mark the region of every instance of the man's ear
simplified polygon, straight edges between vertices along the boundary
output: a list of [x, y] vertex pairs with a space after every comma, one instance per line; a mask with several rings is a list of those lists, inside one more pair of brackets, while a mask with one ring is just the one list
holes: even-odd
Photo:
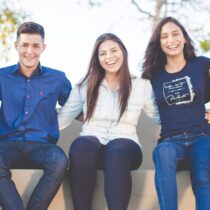
[[43, 48], [42, 52], [44, 52], [46, 48], [46, 44], [43, 44]]
[[16, 40], [14, 43], [15, 50], [16, 49], [17, 51], [17, 46], [18, 44]]

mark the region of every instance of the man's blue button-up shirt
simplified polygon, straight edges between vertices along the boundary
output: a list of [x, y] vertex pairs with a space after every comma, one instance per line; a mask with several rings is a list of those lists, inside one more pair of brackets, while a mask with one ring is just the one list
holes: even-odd
[[57, 103], [62, 106], [66, 101], [71, 90], [71, 84], [63, 72], [46, 67], [40, 66], [30, 78], [27, 78], [20, 73], [19, 64], [0, 69], [0, 98], [1, 102], [0, 117], [0, 141], [10, 141], [25, 140], [37, 142], [52, 143], [56, 143], [59, 137], [58, 123], [57, 116], [56, 105]]

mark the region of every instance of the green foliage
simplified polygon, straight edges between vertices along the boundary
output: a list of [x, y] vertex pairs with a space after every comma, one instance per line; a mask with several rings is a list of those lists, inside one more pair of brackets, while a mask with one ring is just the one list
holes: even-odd
[[200, 48], [201, 48], [203, 52], [207, 52], [210, 51], [210, 32], [208, 35], [209, 37], [206, 39], [200, 41]]
[[[102, 5], [105, 0], [88, 0], [86, 3], [91, 7], [98, 6], [102, 6]], [[79, 4], [84, 3], [84, 0], [79, 0], [77, 1]]]
[[29, 15], [24, 11], [15, 7], [15, 6], [11, 0], [3, 1], [5, 0], [0, 0], [0, 59], [3, 60], [8, 61], [8, 54], [13, 44], [12, 40], [14, 40], [15, 33], [19, 24]]

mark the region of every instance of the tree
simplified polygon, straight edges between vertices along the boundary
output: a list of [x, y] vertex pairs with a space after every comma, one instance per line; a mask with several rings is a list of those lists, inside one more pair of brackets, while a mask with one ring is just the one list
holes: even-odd
[[12, 45], [12, 41], [14, 37], [17, 27], [27, 16], [29, 16], [26, 12], [16, 7], [17, 2], [16, 0], [16, 4], [11, 0], [0, 0], [0, 59], [3, 60], [8, 61], [8, 54], [10, 50]]
[[210, 33], [209, 33], [207, 38], [200, 41], [200, 48], [201, 48], [203, 52], [209, 52], [210, 50]]
[[[210, 9], [208, 0], [146, 0], [127, 0], [129, 4], [133, 6], [139, 13], [139, 19], [142, 23], [144, 20], [147, 25], [149, 21], [151, 32], [159, 20], [164, 17], [169, 16], [174, 16], [180, 20], [189, 27], [193, 35], [193, 39], [196, 40], [196, 45], [198, 42], [198, 46], [202, 51], [206, 52], [210, 50], [210, 29], [206, 29], [207, 25], [205, 21], [201, 22], [199, 26], [194, 24], [194, 20], [198, 19], [202, 16], [206, 17], [206, 21], [209, 19]], [[107, 0], [87, 0], [86, 3], [91, 7], [102, 6], [109, 1]], [[78, 0], [78, 4], [82, 2]]]
[[[185, 18], [186, 22], [192, 21], [193, 20], [191, 19], [195, 17], [190, 16], [190, 21], [186, 14], [195, 14], [196, 11], [199, 11], [199, 16], [201, 11], [207, 14], [209, 14], [210, 13], [210, 9], [208, 6], [209, 2], [205, 1], [195, 0], [157, 0], [153, 1], [153, 4], [155, 4], [155, 8], [153, 12], [148, 11], [144, 11], [140, 6], [140, 1], [132, 0], [131, 1], [131, 2], [136, 8], [140, 13], [143, 13], [148, 16], [152, 23], [152, 28], [154, 28], [158, 21], [162, 18], [168, 15], [172, 15], [176, 14], [177, 17]], [[200, 26], [198, 30], [198, 28], [193, 28], [192, 31], [194, 31], [194, 36], [197, 40], [199, 44], [199, 46], [203, 52], [208, 52], [210, 49], [210, 33], [204, 32], [202, 26]], [[187, 11], [191, 11], [190, 13]], [[207, 33], [204, 35], [202, 34]]]

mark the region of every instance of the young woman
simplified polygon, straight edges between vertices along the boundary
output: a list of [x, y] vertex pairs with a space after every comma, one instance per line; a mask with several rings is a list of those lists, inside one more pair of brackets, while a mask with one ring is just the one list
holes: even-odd
[[152, 35], [145, 53], [145, 60], [143, 66], [144, 71], [142, 77], [151, 80], [160, 115], [161, 127], [161, 136], [153, 153], [153, 158], [155, 166], [155, 182], [161, 210], [177, 210], [177, 194], [176, 173], [177, 165], [184, 160], [188, 160], [191, 176], [192, 186], [196, 201], [197, 210], [210, 210], [210, 204], [209, 200], [210, 196], [210, 126], [204, 118], [205, 114], [205, 108], [204, 106], [210, 66], [210, 59], [205, 57], [196, 57], [194, 48], [191, 40], [183, 25], [172, 17], [166, 17], [159, 22]]
[[82, 112], [84, 113], [84, 122], [80, 136], [72, 143], [69, 154], [70, 162], [70, 179], [74, 208], [76, 210], [91, 210], [92, 196], [96, 181], [97, 168], [104, 170], [105, 186], [105, 195], [107, 202], [108, 210], [126, 210], [128, 206], [132, 184], [130, 171], [136, 169], [140, 166], [142, 159], [141, 145], [139, 143], [136, 131], [136, 127], [142, 108], [152, 117], [159, 117], [153, 105], [152, 94], [152, 89], [149, 80], [138, 79], [130, 75], [128, 65], [128, 56], [126, 48], [120, 39], [113, 34], [107, 33], [98, 37], [95, 44], [87, 73], [83, 80], [73, 89], [68, 100], [62, 109], [59, 118], [59, 123], [61, 128], [66, 126], [77, 116]]

